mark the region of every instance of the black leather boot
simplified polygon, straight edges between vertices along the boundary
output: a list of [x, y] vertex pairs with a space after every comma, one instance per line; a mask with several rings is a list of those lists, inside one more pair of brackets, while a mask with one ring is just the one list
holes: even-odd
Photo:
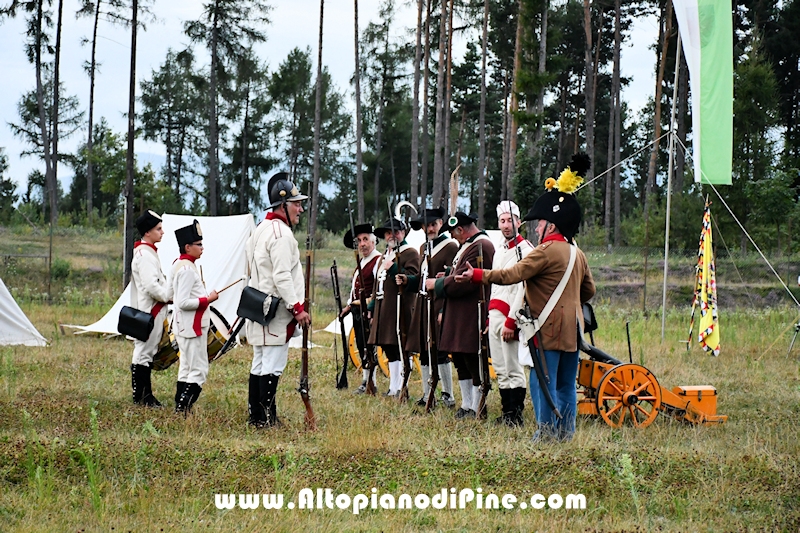
[[186, 413], [189, 409], [191, 394], [189, 390], [190, 383], [178, 381], [176, 386], [175, 405], [175, 413]]
[[261, 428], [266, 426], [267, 419], [265, 410], [260, 402], [260, 376], [250, 374], [249, 377], [248, 400], [248, 424], [257, 428]]
[[152, 363], [149, 365], [136, 365], [140, 367], [140, 374], [143, 382], [144, 390], [141, 403], [146, 406], [159, 408], [163, 406], [154, 396], [152, 390], [151, 376], [152, 368]]
[[527, 389], [524, 387], [519, 387], [511, 390], [513, 401], [513, 409], [512, 418], [514, 425], [520, 427], [524, 426], [524, 421], [523, 414], [527, 393]]
[[197, 400], [198, 400], [199, 396], [202, 391], [202, 387], [198, 384], [194, 383], [189, 383], [187, 389], [190, 395], [188, 407], [187, 412], [191, 412], [192, 407]]
[[512, 394], [512, 389], [507, 389], [499, 388], [499, 393], [501, 400], [501, 416], [495, 419], [495, 424], [504, 424], [510, 426], [512, 425], [511, 419], [513, 412]]
[[142, 399], [144, 388], [141, 378], [140, 373], [138, 369], [140, 365], [131, 364], [130, 368], [131, 372], [132, 399], [134, 404], [139, 405], [142, 403]]
[[266, 415], [265, 426], [273, 426], [280, 425], [277, 415], [276, 402], [276, 395], [278, 383], [281, 376], [270, 374], [259, 377], [260, 396], [259, 401]]

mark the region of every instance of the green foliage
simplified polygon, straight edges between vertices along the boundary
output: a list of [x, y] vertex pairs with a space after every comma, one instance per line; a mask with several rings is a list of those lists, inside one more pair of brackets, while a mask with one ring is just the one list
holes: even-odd
[[71, 266], [69, 261], [56, 257], [52, 261], [51, 269], [52, 277], [57, 280], [63, 280], [69, 277], [71, 270]]
[[8, 159], [5, 153], [5, 149], [0, 146], [0, 224], [8, 223], [12, 218], [14, 209], [13, 205], [17, 200], [18, 196], [15, 194], [16, 186], [14, 182], [4, 174], [8, 167]]

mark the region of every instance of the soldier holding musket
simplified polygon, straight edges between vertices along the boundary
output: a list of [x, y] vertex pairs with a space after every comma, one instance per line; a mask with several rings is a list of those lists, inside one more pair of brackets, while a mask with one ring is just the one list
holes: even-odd
[[397, 333], [400, 318], [397, 313], [397, 302], [400, 297], [400, 312], [406, 316], [403, 322], [406, 326], [410, 323], [413, 298], [406, 292], [400, 293], [400, 287], [408, 283], [408, 276], [415, 276], [419, 274], [420, 257], [418, 252], [404, 240], [407, 228], [404, 222], [392, 217], [374, 231], [375, 236], [386, 239], [387, 245], [386, 251], [379, 260], [373, 293], [373, 300], [370, 304], [372, 319], [368, 344], [381, 347], [389, 362], [390, 376], [390, 386], [387, 396], [394, 397], [398, 395], [403, 384], [401, 354], [402, 345]]
[[[456, 275], [476, 266], [480, 254], [486, 267], [491, 267], [495, 251], [492, 243], [487, 234], [476, 226], [477, 217], [459, 211], [448, 220], [448, 228], [452, 236], [459, 242], [460, 246], [448, 275], [440, 278], [427, 280], [426, 285], [427, 290], [435, 290], [436, 297], [445, 299], [442, 315], [439, 350], [450, 353], [457, 371], [462, 395], [462, 403], [455, 415], [456, 419], [476, 418], [481, 394], [480, 390], [481, 376], [478, 354], [481, 334], [476, 325], [478, 321], [478, 306], [481, 291], [479, 286], [470, 284], [456, 284]], [[485, 307], [482, 311], [482, 317], [487, 316]]]
[[[572, 241], [581, 222], [581, 209], [573, 193], [583, 181], [582, 177], [589, 168], [589, 158], [584, 154], [577, 154], [557, 181], [551, 178], [546, 181], [547, 192], [538, 198], [523, 220], [532, 221], [539, 244], [532, 252], [511, 268], [500, 270], [482, 270], [469, 267], [458, 278], [459, 282], [509, 285], [524, 281], [526, 305], [531, 317], [542, 321], [541, 328], [535, 337], [537, 346], [533, 347], [533, 337], [528, 342], [528, 347], [538, 355], [533, 358], [534, 364], [540, 364], [543, 351], [547, 379], [541, 379], [532, 370], [530, 380], [539, 380], [539, 398], [533, 402], [539, 427], [533, 441], [549, 438], [568, 440], [572, 438], [575, 428], [577, 397], [575, 383], [579, 361], [578, 330], [583, 324], [582, 305], [595, 294], [595, 285], [585, 256]], [[558, 297], [548, 316], [544, 312], [554, 295]], [[558, 294], [559, 285], [563, 279], [567, 281]]]
[[[428, 355], [429, 329], [428, 298], [435, 298], [431, 304], [435, 319], [440, 314], [444, 305], [444, 299], [435, 295], [433, 290], [427, 291], [422, 284], [429, 279], [433, 280], [444, 275], [447, 267], [451, 266], [459, 247], [457, 242], [445, 234], [440, 234], [443, 227], [444, 210], [440, 208], [426, 210], [409, 223], [414, 230], [424, 229], [427, 235], [426, 243], [420, 246], [421, 264], [419, 276], [408, 276], [408, 291], [414, 294], [415, 302], [406, 345], [406, 350], [413, 353], [419, 353], [422, 373], [423, 395], [416, 403], [420, 406], [426, 405], [429, 393], [429, 381], [431, 369]], [[438, 349], [438, 341], [440, 334], [439, 322], [434, 320], [434, 327], [430, 334], [433, 338], [432, 344], [436, 350], [439, 378], [442, 385], [441, 401], [450, 408], [456, 406], [453, 394], [452, 372], [448, 357], [448, 352]]]
[[311, 318], [304, 306], [304, 293], [305, 283], [298, 244], [292, 230], [300, 223], [300, 215], [304, 212], [303, 201], [307, 199], [289, 179], [288, 174], [281, 172], [273, 176], [268, 183], [270, 210], [247, 242], [246, 253], [250, 278], [248, 285], [271, 297], [280, 299], [274, 315], [266, 326], [249, 320], [247, 324], [247, 340], [254, 352], [249, 379], [248, 407], [249, 415], [248, 424], [257, 427], [268, 427], [278, 425], [276, 398], [278, 382], [288, 362], [289, 340], [298, 332], [297, 327], [304, 328], [310, 326]]
[[[361, 265], [355, 267], [352, 278], [351, 287], [346, 307], [342, 311], [341, 317], [344, 318], [348, 313], [352, 313], [352, 326], [362, 363], [367, 360], [367, 345], [365, 335], [369, 330], [369, 325], [366, 321], [365, 313], [368, 302], [361, 302], [361, 293], [368, 297], [372, 295], [375, 277], [378, 267], [379, 259], [381, 255], [376, 249], [377, 238], [372, 224], [360, 224], [347, 231], [344, 237], [344, 245], [348, 248], [353, 249], [355, 244], [361, 257], [359, 261]], [[356, 389], [355, 394], [362, 394], [366, 392], [370, 372], [367, 368], [363, 368], [363, 379], [361, 385]], [[373, 384], [377, 385], [377, 375], [372, 371]]]

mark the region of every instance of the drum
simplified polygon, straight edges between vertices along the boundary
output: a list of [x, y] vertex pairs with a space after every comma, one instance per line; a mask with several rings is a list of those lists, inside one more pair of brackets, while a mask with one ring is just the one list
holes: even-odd
[[171, 310], [164, 321], [164, 325], [161, 339], [159, 343], [157, 351], [154, 356], [152, 370], [161, 371], [167, 369], [179, 359], [179, 351], [176, 339], [170, 328], [171, 322], [170, 320]]
[[230, 326], [228, 322], [216, 308], [210, 306], [210, 324], [207, 341], [207, 348], [209, 363], [215, 360], [216, 356], [221, 350], [223, 346], [229, 337]]
[[[164, 330], [153, 361], [153, 370], [159, 371], [167, 369], [179, 359], [180, 355], [176, 338], [174, 334], [168, 326], [172, 323], [168, 318], [164, 323]], [[216, 308], [210, 306], [210, 325], [207, 338], [207, 347], [209, 362], [213, 361], [229, 337], [230, 326], [226, 320]]]

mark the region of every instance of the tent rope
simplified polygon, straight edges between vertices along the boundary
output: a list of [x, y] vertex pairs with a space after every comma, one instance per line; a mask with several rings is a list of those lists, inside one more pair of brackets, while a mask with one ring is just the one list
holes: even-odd
[[640, 149], [628, 157], [622, 160], [618, 163], [608, 168], [600, 174], [596, 176], [590, 180], [580, 185], [576, 190], [576, 192], [586, 186], [600, 178], [604, 176], [616, 168], [622, 165], [653, 145], [669, 134], [671, 132], [667, 132], [658, 138], [650, 142]]

